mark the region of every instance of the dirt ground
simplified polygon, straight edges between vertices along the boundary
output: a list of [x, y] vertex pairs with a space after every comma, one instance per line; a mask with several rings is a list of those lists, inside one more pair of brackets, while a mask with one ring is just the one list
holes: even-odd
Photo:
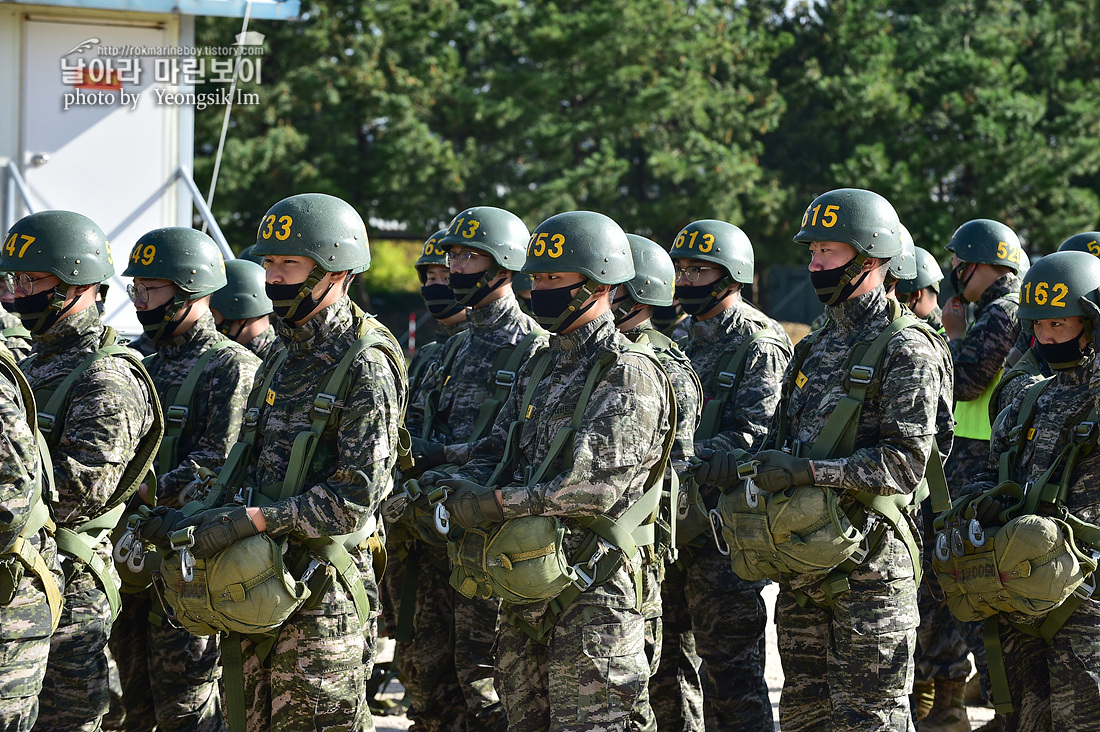
[[[778, 586], [772, 583], [764, 591], [764, 596], [769, 612], [769, 623], [767, 633], [766, 677], [770, 690], [776, 731], [780, 729], [778, 719], [778, 704], [783, 682], [783, 675], [778, 654], [774, 621], [774, 608]], [[374, 717], [377, 732], [391, 732], [409, 729], [409, 722], [405, 716]], [[993, 709], [982, 707], [968, 707], [972, 727], [976, 729], [993, 717]], [[400, 698], [403, 694], [399, 684], [394, 683], [389, 691], [391, 698]], [[393, 648], [384, 644], [379, 657], [387, 661]]]

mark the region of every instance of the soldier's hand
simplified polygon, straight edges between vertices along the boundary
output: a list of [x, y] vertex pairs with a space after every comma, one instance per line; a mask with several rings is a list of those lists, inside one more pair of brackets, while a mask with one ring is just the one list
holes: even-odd
[[804, 458], [798, 458], [778, 450], [765, 450], [756, 454], [755, 459], [760, 461], [754, 481], [758, 487], [770, 493], [776, 493], [795, 486], [806, 486], [815, 484], [811, 461]]
[[146, 517], [138, 531], [142, 538], [157, 545], [167, 546], [171, 535], [186, 518], [179, 510], [165, 506], [158, 506], [151, 509], [142, 509], [141, 513]]
[[1079, 298], [1078, 302], [1082, 309], [1085, 317], [1090, 319], [1092, 323], [1092, 337], [1094, 345], [1100, 343], [1100, 307], [1097, 303], [1100, 302], [1100, 287], [1089, 295]]
[[470, 529], [483, 525], [499, 523], [504, 520], [502, 508], [498, 502], [495, 488], [478, 484], [464, 479], [450, 478], [439, 483], [454, 491], [445, 502], [445, 506], [454, 522], [466, 529]]
[[213, 556], [237, 541], [259, 533], [251, 519], [247, 507], [240, 506], [232, 508], [204, 511], [181, 524], [177, 529], [195, 525], [194, 545], [190, 550], [196, 559], [205, 559]]
[[438, 466], [447, 462], [445, 452], [445, 447], [443, 444], [414, 437], [411, 440], [411, 451], [416, 467], [425, 470]]
[[966, 329], [966, 305], [957, 295], [952, 297], [946, 302], [942, 312], [941, 320], [946, 334], [950, 340], [955, 340], [961, 338], [965, 335]]
[[451, 474], [441, 471], [427, 471], [417, 479], [417, 484], [422, 488], [434, 487], [438, 485], [442, 485], [442, 481], [451, 479]]
[[707, 448], [701, 448], [696, 451], [696, 455], [705, 461], [695, 470], [694, 476], [696, 481], [699, 485], [711, 485], [723, 489], [730, 488], [739, 481], [737, 469], [741, 451], [711, 450]]
[[1000, 518], [1001, 512], [1005, 510], [1008, 506], [1008, 501], [1005, 497], [993, 496], [987, 496], [978, 501], [975, 507], [975, 517], [983, 527], [994, 526], [1000, 525], [1004, 523]]

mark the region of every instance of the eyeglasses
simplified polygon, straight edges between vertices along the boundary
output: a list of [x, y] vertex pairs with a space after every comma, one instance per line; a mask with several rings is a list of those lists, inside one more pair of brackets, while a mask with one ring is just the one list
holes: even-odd
[[127, 293], [132, 302], [136, 303], [147, 304], [149, 301], [149, 293], [161, 289], [174, 286], [171, 284], [153, 287], [149, 287], [142, 283], [127, 285]]
[[34, 294], [34, 283], [48, 278], [55, 275], [46, 275], [42, 277], [33, 278], [28, 273], [21, 273], [17, 274], [9, 272], [5, 274], [5, 282], [8, 289], [12, 294], [17, 294], [17, 289], [22, 292], [24, 296], [30, 296]]
[[450, 254], [448, 257], [448, 262], [450, 266], [458, 266], [465, 267], [475, 258], [490, 256], [482, 252], [467, 249], [457, 254]]
[[683, 279], [690, 283], [697, 283], [702, 273], [717, 269], [716, 267], [706, 266], [694, 266], [685, 268], [675, 268], [676, 280]]

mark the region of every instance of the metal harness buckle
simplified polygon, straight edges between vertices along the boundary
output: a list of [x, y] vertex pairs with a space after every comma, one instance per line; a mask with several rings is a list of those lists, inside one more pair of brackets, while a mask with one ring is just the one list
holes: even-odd
[[497, 387], [506, 388], [510, 389], [516, 381], [516, 372], [512, 370], [501, 369], [497, 371], [494, 382]]
[[728, 544], [723, 545], [721, 538], [721, 534], [724, 527], [724, 523], [717, 509], [711, 509], [708, 514], [709, 521], [711, 526], [712, 533], [718, 552], [724, 556], [729, 556], [730, 550]]
[[872, 380], [875, 371], [875, 367], [857, 364], [850, 369], [849, 376], [849, 380], [853, 383], [863, 385], [869, 384]]
[[182, 576], [185, 582], [193, 582], [193, 570], [195, 566], [195, 558], [189, 548], [195, 545], [194, 534], [194, 527], [189, 527], [182, 532], [185, 541], [179, 540], [181, 532], [176, 532], [169, 537], [170, 547], [171, 551], [178, 551], [180, 556]]
[[320, 392], [316, 396], [313, 403], [313, 409], [318, 413], [327, 416], [331, 414], [336, 405], [336, 395]]
[[186, 423], [189, 413], [189, 409], [187, 406], [175, 405], [170, 405], [165, 413], [165, 421], [169, 426], [178, 427], [182, 429]]
[[716, 380], [717, 387], [724, 390], [731, 390], [736, 380], [736, 374], [727, 371], [723, 371], [718, 373]]
[[56, 420], [56, 416], [39, 411], [37, 414], [37, 422], [39, 431], [45, 436], [48, 437], [52, 431]]

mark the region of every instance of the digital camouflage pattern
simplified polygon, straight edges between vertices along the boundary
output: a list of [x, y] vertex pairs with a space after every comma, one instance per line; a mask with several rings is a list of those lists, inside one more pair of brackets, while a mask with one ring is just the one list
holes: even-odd
[[729, 400], [719, 425], [719, 433], [711, 437], [696, 436], [695, 448], [752, 450], [760, 445], [766, 435], [780, 397], [781, 378], [794, 350], [790, 340], [778, 322], [765, 315], [748, 303], [740, 300], [735, 305], [706, 320], [693, 319], [689, 338], [683, 348], [702, 384], [705, 405], [717, 390], [718, 369], [723, 355], [738, 348], [748, 336], [763, 328], [780, 340], [783, 346], [760, 340], [751, 347], [738, 390]]
[[[119, 670], [128, 727], [132, 729], [158, 729], [167, 732], [213, 732], [224, 729], [217, 689], [219, 656], [217, 636], [196, 636], [163, 620], [149, 621], [154, 605], [160, 614], [159, 602], [151, 592], [123, 595], [123, 606], [109, 644]], [[229, 340], [207, 363], [192, 395], [187, 422], [177, 444], [177, 465], [155, 465], [157, 477], [157, 505], [181, 507], [180, 491], [195, 477], [195, 467], [220, 468], [239, 434], [246, 403], [260, 361], [251, 352], [216, 331], [211, 314], [206, 313], [185, 333], [158, 344], [158, 352], [145, 362], [164, 408], [173, 403], [175, 392], [194, 369], [199, 358], [216, 343]]]
[[[468, 331], [453, 337], [464, 339], [455, 354], [449, 373], [444, 374], [438, 368], [425, 374], [423, 390], [439, 389], [438, 413], [427, 438], [447, 445], [446, 455], [449, 462], [461, 464], [468, 459], [470, 447], [466, 442], [472, 434], [483, 402], [492, 396], [494, 389], [493, 361], [501, 347], [519, 343], [527, 333], [538, 328], [537, 323], [519, 309], [515, 296], [509, 292], [503, 297], [483, 306], [467, 310]], [[416, 436], [424, 434], [424, 403], [411, 404], [407, 424], [410, 433]], [[528, 358], [539, 345], [545, 344], [545, 338], [538, 338], [527, 350]], [[453, 344], [449, 338], [444, 345], [444, 351]]]
[[[55, 428], [61, 435], [50, 447], [58, 501], [53, 509], [58, 526], [74, 528], [100, 513], [117, 487], [125, 468], [135, 454], [140, 441], [153, 424], [153, 397], [119, 358], [102, 358], [86, 370], [73, 386], [66, 412], [59, 416]], [[66, 567], [65, 604], [58, 629], [52, 637], [49, 664], [40, 699], [40, 714], [35, 730], [97, 730], [109, 703], [106, 649], [112, 619], [106, 594], [84, 565], [72, 561]], [[53, 388], [102, 343], [104, 328], [96, 308], [90, 307], [58, 322], [41, 335], [35, 335], [33, 353], [20, 364], [33, 389]], [[117, 584], [109, 537], [104, 538], [97, 550]]]
[[[450, 571], [445, 547], [420, 546], [420, 582], [416, 600], [416, 631], [407, 652], [414, 667], [419, 695], [413, 700], [417, 708], [417, 730], [470, 729], [503, 730], [507, 723], [493, 684], [492, 672], [499, 601], [495, 599], [468, 599], [451, 589], [449, 581]], [[425, 373], [419, 390], [424, 393], [439, 389], [438, 410], [432, 425], [424, 425], [426, 398], [410, 404], [409, 430], [414, 434], [445, 444], [447, 462], [462, 464], [469, 456], [470, 442], [483, 404], [496, 391], [494, 363], [501, 348], [518, 344], [538, 324], [521, 310], [511, 291], [502, 298], [467, 310], [466, 328], [440, 346], [442, 353]], [[442, 373], [444, 355], [450, 348], [456, 348], [448, 373]], [[547, 339], [543, 336], [534, 340], [526, 350], [523, 362]], [[456, 687], [460, 698], [454, 697]]]
[[[670, 380], [676, 397], [676, 430], [672, 453], [674, 463], [681, 464], [694, 455], [693, 437], [701, 414], [702, 393], [698, 378], [685, 354], [673, 342], [668, 349], [656, 348], [655, 352]], [[665, 574], [665, 559], [660, 557], [656, 562], [646, 565], [643, 578], [642, 614], [645, 620], [645, 648], [650, 670], [650, 679], [656, 677], [663, 656], [664, 614], [661, 589]], [[650, 732], [658, 728], [657, 706], [660, 701], [658, 691], [647, 685], [650, 705], [642, 704], [631, 719], [630, 728], [633, 732]], [[648, 319], [624, 333], [633, 342], [647, 336], [658, 344], [663, 341]]]
[[954, 396], [956, 401], [966, 401], [978, 399], [992, 383], [1004, 366], [1006, 357], [1016, 341], [1021, 330], [1016, 315], [1019, 304], [1005, 296], [1019, 292], [1021, 282], [1018, 276], [1010, 273], [1003, 276], [990, 285], [982, 294], [975, 305], [974, 321], [969, 327], [964, 338], [950, 341], [949, 346], [953, 358], [955, 379]]
[[246, 348], [258, 357], [261, 361], [266, 360], [272, 351], [277, 350], [279, 342], [275, 329], [273, 325], [269, 325], [268, 327], [245, 345]]
[[[38, 714], [38, 698], [46, 671], [51, 631], [51, 616], [42, 582], [13, 554], [0, 554], [0, 573], [20, 578], [11, 601], [0, 606], [0, 729], [16, 732], [26, 732], [32, 728]], [[34, 479], [37, 472], [37, 443], [26, 418], [25, 408], [19, 388], [4, 376], [0, 376], [0, 550], [8, 551], [28, 521], [34, 493]], [[59, 586], [64, 587], [54, 539], [43, 530], [27, 538], [52, 570]]]
[[[794, 575], [781, 583], [777, 614], [780, 656], [787, 674], [780, 705], [780, 721], [784, 730], [821, 730], [913, 729], [908, 698], [913, 683], [913, 655], [918, 617], [914, 568], [904, 544], [889, 530], [883, 541], [850, 576], [850, 590], [839, 595], [831, 612], [813, 603], [823, 603], [822, 575]], [[849, 512], [856, 502], [849, 491], [864, 491], [880, 495], [911, 494], [919, 487], [930, 452], [938, 447], [941, 455], [950, 452], [952, 432], [952, 382], [948, 353], [937, 336], [908, 328], [893, 336], [886, 348], [879, 385], [865, 400], [856, 433], [855, 452], [849, 457], [814, 460], [816, 484], [839, 492], [839, 506]], [[776, 414], [765, 448], [793, 448], [815, 444], [837, 404], [846, 394], [847, 361], [855, 344], [871, 342], [890, 323], [890, 306], [881, 286], [827, 309], [829, 320], [812, 344], [805, 339], [795, 351], [811, 348], [799, 374], [793, 373], [793, 362], [784, 377], [796, 384], [785, 414]], [[780, 420], [787, 420], [790, 445], [773, 444]], [[814, 602], [800, 608], [793, 590], [801, 590]], [[871, 513], [862, 529], [866, 532], [877, 519]], [[920, 530], [910, 514], [911, 528], [917, 537]]]
[[[298, 495], [262, 508], [268, 532], [272, 537], [289, 536], [289, 552], [302, 547], [296, 537], [326, 537], [354, 533], [365, 526], [392, 489], [398, 434], [407, 398], [407, 385], [376, 347], [361, 354], [350, 371], [350, 385], [336, 429], [324, 432]], [[267, 668], [261, 668], [252, 642], [244, 640], [245, 694], [250, 732], [273, 730], [357, 730], [374, 728], [365, 700], [365, 681], [373, 658], [374, 620], [364, 629], [343, 586], [337, 581], [314, 610], [296, 612], [282, 629]], [[340, 360], [357, 338], [353, 306], [346, 296], [295, 328], [281, 321], [277, 328], [288, 353], [261, 405], [258, 429], [245, 485], [264, 486], [284, 479], [294, 438], [310, 427], [310, 410], [301, 407], [312, 402], [321, 377]], [[369, 555], [353, 551], [374, 614], [379, 606], [377, 585]]]
[[[1055, 637], [1050, 647], [1002, 622], [999, 629], [1015, 712], [1007, 717], [1006, 730], [1069, 730], [1090, 728], [1100, 716], [1100, 608], [1095, 597], [1084, 602]], [[1088, 419], [1090, 410], [1098, 407], [1100, 388], [1100, 372], [1093, 358], [1080, 367], [1058, 372], [1038, 400], [1032, 425], [1035, 437], [1026, 443], [1011, 479], [1023, 485], [1039, 478], [1058, 456], [1074, 426]], [[1070, 480], [1065, 509], [1083, 521], [1100, 525], [1100, 450], [1080, 453]], [[1007, 434], [1016, 425], [1025, 395], [1021, 391], [995, 425], [991, 447], [991, 460], [965, 492], [985, 490], [998, 483], [997, 458], [1012, 446]], [[1012, 613], [1011, 620], [1036, 627], [1045, 618]]]
[[[31, 341], [29, 332], [24, 328], [18, 315], [0, 307], [0, 330], [9, 332], [0, 338], [0, 342], [4, 343], [12, 353], [17, 361], [21, 361], [29, 355], [33, 345]], [[0, 287], [5, 286], [0, 283]]]
[[[663, 438], [671, 428], [668, 377], [647, 358], [627, 351], [629, 341], [615, 329], [611, 315], [606, 313], [569, 333], [550, 337], [551, 369], [535, 390], [532, 410], [519, 437], [519, 457], [501, 477], [504, 518], [534, 515], [556, 515], [568, 530], [564, 545], [567, 555], [575, 554], [585, 534], [576, 519], [603, 513], [616, 518], [641, 497], [649, 470], [661, 459]], [[623, 729], [646, 687], [650, 667], [645, 655], [644, 618], [635, 608], [636, 590], [625, 565], [602, 584], [581, 594], [559, 619], [545, 647], [508, 622], [501, 622], [496, 681], [512, 732], [553, 729], [568, 730]], [[598, 357], [610, 350], [621, 355], [593, 391], [573, 441], [571, 454], [559, 455], [541, 483], [524, 486], [522, 465], [539, 465], [547, 455], [554, 435], [569, 422], [588, 373]], [[510, 424], [516, 420], [529, 373], [520, 374], [489, 436], [476, 444], [471, 461], [459, 472], [464, 477], [485, 484], [501, 457]], [[503, 610], [538, 624], [547, 610], [547, 602], [515, 607], [504, 603]]]
[[[663, 663], [650, 686], [659, 728], [692, 730], [707, 729], [771, 730], [773, 722], [764, 671], [764, 633], [767, 612], [759, 592], [765, 583], [745, 581], [734, 573], [728, 559], [718, 553], [707, 531], [681, 553], [681, 560], [668, 573], [661, 591], [665, 609]], [[751, 347], [736, 391], [729, 399], [714, 436], [696, 435], [695, 449], [754, 449], [763, 441], [780, 397], [782, 376], [794, 348], [781, 325], [740, 299], [733, 306], [704, 321], [693, 319], [685, 350], [701, 382], [704, 399], [700, 409], [716, 395], [718, 374], [726, 353], [735, 352], [755, 331], [766, 330], [782, 343], [759, 341]], [[707, 485], [701, 493], [708, 509], [715, 506], [718, 492]], [[696, 654], [702, 661], [702, 672], [693, 672]], [[686, 648], [690, 656], [683, 657], [677, 650]], [[696, 713], [700, 706], [703, 710], [702, 721]]]
[[929, 315], [922, 319], [934, 330], [943, 333], [942, 313], [942, 309], [939, 305], [935, 305]]

